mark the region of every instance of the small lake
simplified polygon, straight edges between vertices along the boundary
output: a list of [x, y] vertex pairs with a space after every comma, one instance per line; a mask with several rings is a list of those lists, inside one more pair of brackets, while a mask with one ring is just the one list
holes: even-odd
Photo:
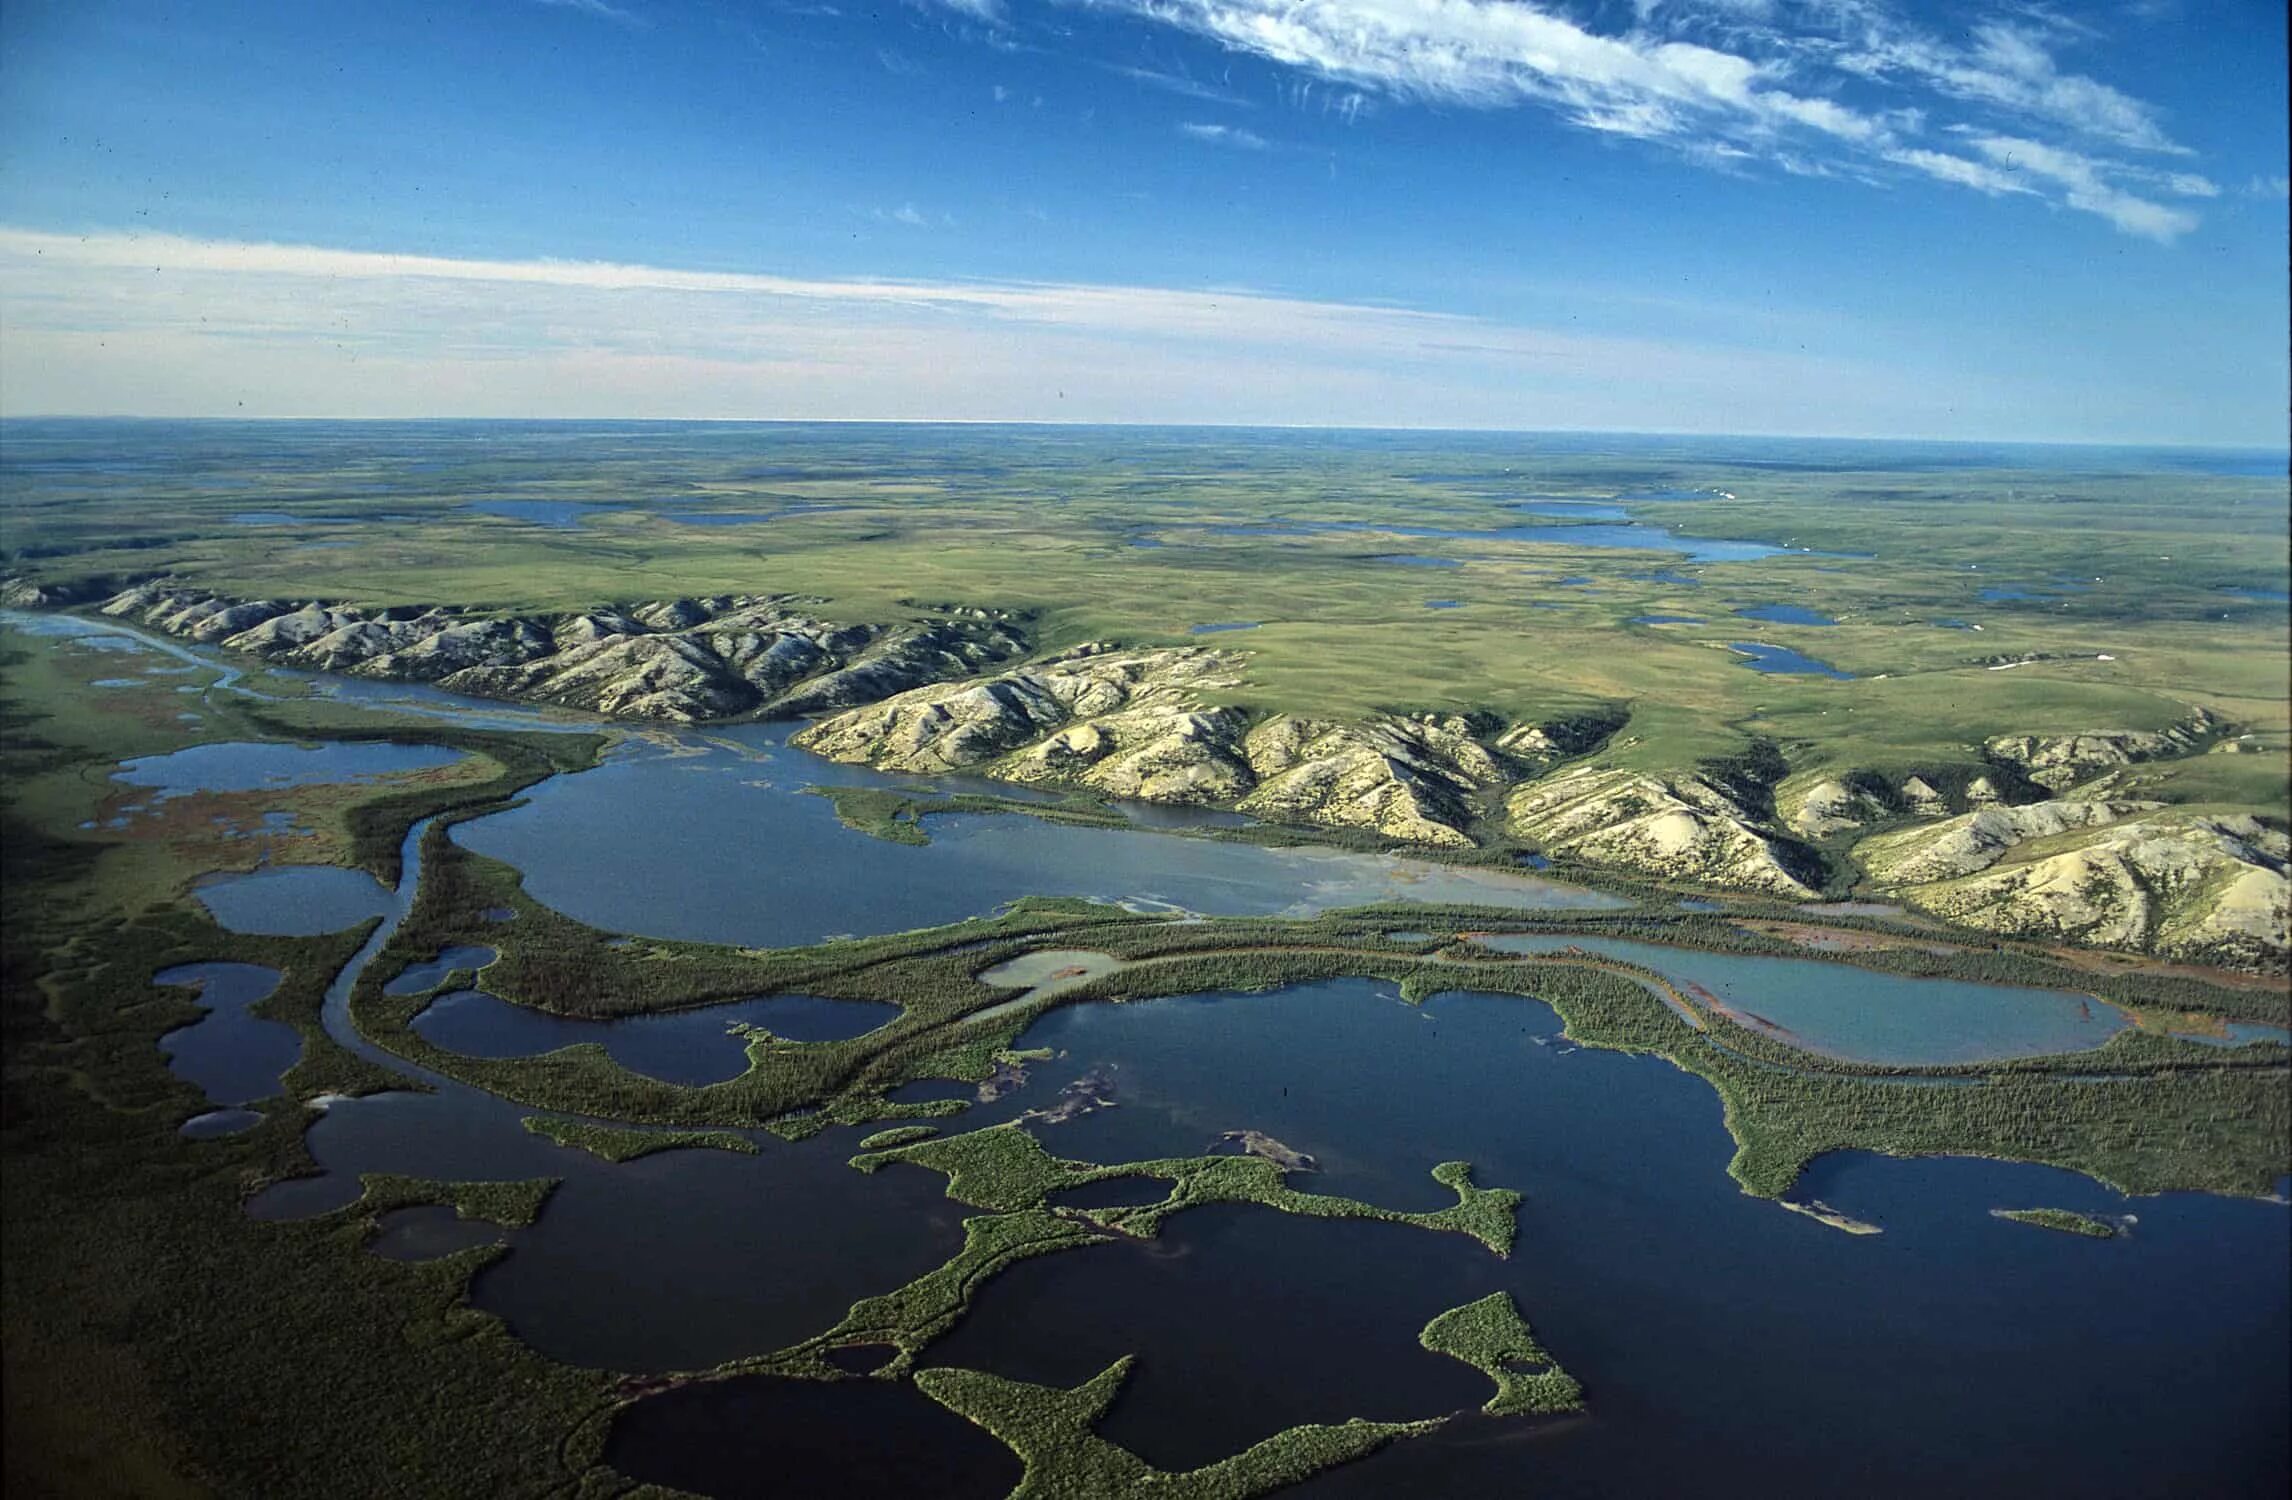
[[276, 990], [281, 977], [277, 970], [247, 963], [207, 962], [171, 967], [152, 975], [153, 986], [189, 988], [207, 1016], [163, 1035], [157, 1043], [174, 1074], [199, 1087], [213, 1104], [235, 1107], [280, 1094], [280, 1077], [300, 1060], [303, 1040], [294, 1026], [250, 1015], [250, 1008]]
[[1548, 953], [1572, 946], [1651, 969], [1684, 986], [1699, 986], [1796, 1046], [1883, 1064], [1943, 1064], [2081, 1051], [2096, 1047], [2129, 1024], [2123, 1014], [2100, 1000], [2068, 992], [1895, 975], [1819, 961], [1711, 953], [1662, 945], [1604, 939], [1518, 934], [1479, 937], [1482, 946], [1514, 953]]
[[576, 529], [592, 518], [626, 513], [626, 507], [584, 502], [504, 499], [466, 502], [462, 508], [475, 513], [556, 529]]
[[1159, 831], [1068, 826], [1011, 814], [940, 814], [928, 819], [929, 846], [896, 845], [843, 827], [826, 798], [789, 794], [814, 783], [945, 788], [950, 779], [908, 780], [823, 762], [783, 745], [788, 726], [734, 726], [699, 736], [629, 742], [597, 769], [533, 787], [523, 807], [455, 826], [456, 843], [520, 868], [528, 894], [576, 919], [609, 931], [759, 946], [801, 945], [835, 935], [873, 935], [981, 916], [1028, 894], [1079, 896], [1136, 907], [1207, 914], [1295, 915], [1395, 899], [1526, 908], [1603, 908], [1626, 904], [1611, 896], [1531, 876], [1382, 855], [1173, 836]]
[[1765, 622], [1814, 626], [1834, 626], [1839, 623], [1836, 619], [1804, 606], [1792, 604], [1764, 604], [1736, 609], [1734, 613], [1738, 616]]
[[1235, 621], [1221, 623], [1199, 624], [1190, 626], [1187, 633], [1191, 635], [1201, 635], [1252, 630], [1259, 628], [1260, 621]]
[[835, 1041], [864, 1034], [896, 1018], [898, 1006], [883, 1002], [835, 1000], [803, 995], [779, 995], [610, 1021], [559, 1017], [470, 989], [441, 995], [414, 1018], [411, 1029], [434, 1044], [469, 1056], [493, 1058], [533, 1056], [582, 1043], [601, 1045], [624, 1068], [670, 1083], [701, 1087], [739, 1076], [748, 1068], [748, 1039], [731, 1029], [735, 1025], [760, 1026], [791, 1042]]
[[365, 871], [330, 865], [265, 866], [252, 872], [205, 877], [192, 892], [220, 925], [233, 932], [274, 936], [312, 936], [345, 930], [391, 910], [392, 893]]
[[1750, 659], [1741, 664], [1757, 672], [1785, 675], [1813, 675], [1838, 680], [1852, 680], [1853, 674], [1841, 670], [1830, 664], [1788, 648], [1765, 643], [1747, 642], [1732, 642], [1731, 649]]
[[1451, 599], [1436, 599], [1425, 601], [1425, 608], [1436, 610], [1450, 610], [1462, 607], [1462, 601]]
[[390, 1211], [379, 1218], [377, 1231], [367, 1243], [367, 1250], [386, 1259], [413, 1262], [433, 1260], [468, 1249], [502, 1243], [505, 1235], [502, 1226], [484, 1220], [462, 1218], [454, 1207], [443, 1205], [419, 1205]]
[[331, 741], [308, 746], [282, 743], [230, 742], [197, 745], [163, 755], [136, 758], [122, 762], [112, 779], [129, 785], [157, 789], [158, 800], [201, 792], [238, 792], [279, 789], [305, 785], [365, 782], [386, 775], [432, 769], [453, 764], [461, 758], [460, 752], [445, 747], [384, 742]]

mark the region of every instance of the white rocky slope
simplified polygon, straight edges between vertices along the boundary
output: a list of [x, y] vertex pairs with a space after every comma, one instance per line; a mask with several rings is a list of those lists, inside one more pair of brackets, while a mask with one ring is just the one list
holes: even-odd
[[1206, 696], [1235, 686], [1242, 654], [1194, 647], [1120, 651], [1094, 645], [973, 683], [925, 688], [827, 720], [799, 735], [795, 743], [830, 757], [915, 773], [963, 769], [1021, 782], [1073, 784], [1144, 800], [1231, 805], [1266, 818], [1372, 830], [1389, 837], [1452, 847], [1470, 847], [1471, 794], [1510, 781], [1515, 771], [1478, 739], [1473, 723], [1456, 716], [1393, 716], [1355, 724], [1280, 714], [1253, 726], [1241, 711], [1206, 703]]
[[2055, 829], [2000, 844], [1996, 825], [1977, 833], [1971, 824], [1999, 816], [1995, 809], [1874, 842], [1888, 845], [1866, 859], [1874, 878], [1910, 903], [1953, 922], [2006, 934], [2047, 937], [2146, 951], [2186, 961], [2250, 968], [2281, 968], [2288, 948], [2287, 910], [2292, 888], [2285, 870], [2292, 839], [2250, 816], [2136, 803], [2042, 803], [2010, 810], [2020, 816], [2051, 809], [2069, 816], [2019, 826]]
[[2186, 756], [2202, 749], [2220, 732], [2219, 722], [2200, 708], [2189, 719], [2160, 731], [2099, 730], [2071, 734], [1998, 736], [1986, 741], [1985, 752], [1991, 760], [2015, 767], [2032, 782], [2057, 792], [2135, 762]]
[[163, 581], [130, 588], [101, 604], [102, 612], [182, 637], [252, 654], [286, 665], [384, 678], [432, 681], [458, 692], [563, 704], [626, 717], [689, 721], [846, 708], [949, 677], [966, 677], [1021, 652], [1025, 636], [1008, 616], [978, 610], [945, 610], [928, 619], [896, 625], [855, 625], [820, 621], [791, 596], [731, 595], [652, 602], [565, 615], [508, 615], [447, 608], [372, 609], [310, 601], [239, 601]]
[[1796, 899], [1816, 894], [1800, 855], [1760, 819], [1756, 810], [1718, 779], [1700, 774], [1660, 775], [1620, 769], [1584, 767], [1520, 786], [1506, 800], [1510, 831], [1553, 852], [1662, 879], [1684, 880]]

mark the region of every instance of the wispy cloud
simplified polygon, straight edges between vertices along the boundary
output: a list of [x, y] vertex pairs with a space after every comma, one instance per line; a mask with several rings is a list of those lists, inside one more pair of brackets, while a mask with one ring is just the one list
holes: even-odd
[[[1532, 0], [1082, 0], [1195, 35], [1362, 96], [1483, 109], [1539, 107], [1584, 130], [1651, 143], [1697, 162], [1737, 170], [1754, 162], [1801, 174], [1873, 179], [1908, 173], [1990, 194], [2021, 193], [2099, 216], [2127, 233], [2168, 241], [2194, 225], [2194, 216], [2147, 195], [2207, 196], [2208, 181], [2194, 174], [2162, 172], [2139, 159], [2193, 154], [2171, 139], [2157, 110], [2113, 86], [2063, 66], [2057, 53], [2088, 39], [2085, 29], [2032, 7], [1953, 39], [1901, 20], [1877, 0], [1639, 0], [1627, 30], [1601, 30]], [[2031, 142], [2068, 155], [2004, 167], [1995, 159], [1936, 149], [1935, 127]]]
[[1255, 108], [1255, 102], [1227, 88], [1212, 85], [1182, 74], [1139, 67], [1105, 64], [1107, 71], [1157, 89], [1204, 102], [1243, 108]]
[[598, 0], [531, 0], [536, 4], [549, 8], [573, 11], [632, 28], [651, 25], [647, 18], [633, 11]]
[[1692, 411], [1708, 430], [1932, 430], [1949, 410], [2003, 410], [2002, 393], [1922, 371], [1803, 351], [1581, 333], [1401, 307], [1326, 302], [1258, 291], [1075, 284], [826, 280], [597, 262], [477, 260], [128, 234], [76, 236], [0, 228], [0, 411], [170, 414], [409, 415], [900, 417], [1646, 428], [1659, 414]]
[[1180, 133], [1197, 141], [1251, 151], [1264, 151], [1270, 149], [1270, 144], [1265, 138], [1247, 129], [1218, 123], [1184, 122], [1176, 127]]

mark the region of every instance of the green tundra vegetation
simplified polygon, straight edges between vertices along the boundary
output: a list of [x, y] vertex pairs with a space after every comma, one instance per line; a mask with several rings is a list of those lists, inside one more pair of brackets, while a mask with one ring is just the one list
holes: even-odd
[[1539, 1345], [1508, 1294], [1500, 1291], [1479, 1301], [1439, 1315], [1421, 1331], [1420, 1340], [1425, 1347], [1468, 1363], [1488, 1374], [1498, 1389], [1482, 1409], [1493, 1415], [1546, 1414], [1582, 1409], [1582, 1388]]
[[2073, 1235], [2099, 1239], [2114, 1239], [2121, 1231], [2114, 1222], [2067, 1210], [2052, 1208], [2032, 1208], [2016, 1210], [1999, 1209], [1991, 1211], [1995, 1217]]
[[648, 1131], [556, 1116], [528, 1116], [521, 1122], [528, 1131], [559, 1143], [583, 1149], [609, 1162], [626, 1162], [660, 1151], [683, 1149], [714, 1149], [753, 1154], [759, 1149], [750, 1139], [729, 1131]]
[[[537, 1111], [527, 1128], [616, 1161], [671, 1146], [773, 1151], [835, 1126], [870, 1126], [853, 1167], [925, 1166], [969, 1212], [957, 1254], [910, 1284], [823, 1313], [817, 1336], [723, 1370], [849, 1380], [834, 1351], [881, 1345], [899, 1377], [1007, 1442], [1027, 1465], [1021, 1495], [1254, 1496], [1438, 1424], [1357, 1422], [1292, 1429], [1208, 1468], [1166, 1475], [1096, 1433], [1129, 1363], [1066, 1391], [916, 1361], [993, 1273], [1025, 1257], [1144, 1236], [1199, 1203], [1394, 1221], [1510, 1250], [1517, 1197], [1451, 1161], [1435, 1174], [1457, 1202], [1413, 1214], [1292, 1188], [1278, 1163], [1242, 1154], [1097, 1165], [1056, 1158], [1016, 1126], [945, 1133], [969, 1105], [889, 1097], [915, 1080], [986, 1083], [1048, 1009], [1366, 975], [1416, 1000], [1464, 989], [1549, 1005], [1581, 1044], [1665, 1057], [1720, 1095], [1743, 1189], [1778, 1198], [1826, 1151], [1970, 1154], [2064, 1166], [2125, 1189], [2269, 1193], [2292, 1159], [2284, 1045], [2222, 1048], [2135, 1028], [2084, 1054], [1952, 1067], [1882, 1067], [1809, 1054], [1703, 1007], [1655, 972], [1584, 953], [1501, 955], [1469, 944], [1473, 932], [1571, 933], [1805, 959], [1798, 931], [1843, 941], [1824, 960], [1855, 970], [2077, 988], [2144, 1016], [2284, 1024], [2283, 989], [2210, 973], [1747, 895], [1691, 912], [1656, 881], [1597, 875], [1635, 905], [1603, 913], [1412, 906], [1181, 923], [1061, 898], [938, 929], [768, 951], [618, 935], [575, 922], [527, 897], [513, 869], [452, 845], [447, 827], [596, 760], [607, 736], [475, 730], [299, 697], [291, 678], [258, 676], [275, 700], [101, 691], [102, 655], [1, 629], [0, 1067], [8, 1481], [90, 1493], [341, 1495], [387, 1473], [402, 1492], [638, 1493], [599, 1461], [610, 1415], [643, 1391], [535, 1355], [466, 1298], [497, 1246], [407, 1265], [365, 1252], [378, 1215], [420, 1203], [511, 1226], [543, 1213], [551, 1183], [365, 1178], [358, 1202], [303, 1222], [250, 1222], [247, 1194], [314, 1169], [302, 1139], [313, 1101], [407, 1085], [326, 1034], [324, 991], [372, 927], [304, 939], [226, 933], [188, 894], [195, 877], [259, 857], [217, 824], [284, 807], [299, 828], [271, 857], [362, 868], [394, 883], [407, 832], [432, 817], [415, 904], [350, 1000], [359, 1031], [394, 1054]], [[945, 601], [1004, 609], [1042, 652], [1096, 640], [1182, 645], [1202, 622], [1255, 619], [1235, 707], [1340, 716], [1439, 710], [1537, 722], [1629, 712], [1605, 756], [1625, 770], [1786, 759], [1790, 769], [1966, 781], [1987, 734], [2167, 729], [2200, 708], [2236, 731], [2201, 753], [2128, 767], [2118, 793], [2283, 819], [2288, 724], [2281, 609], [2281, 560], [2249, 546], [2286, 519], [2279, 479], [1698, 467], [1694, 502], [1628, 499], [1682, 477], [1616, 453], [1466, 474], [1436, 446], [1297, 463], [1248, 445], [1044, 438], [995, 474], [916, 474], [894, 439], [857, 435], [807, 478], [742, 479], [711, 445], [602, 462], [537, 480], [530, 455], [456, 456], [378, 499], [338, 494], [321, 468], [271, 470], [227, 499], [159, 474], [126, 506], [25, 482], [10, 489], [7, 572], [38, 587], [170, 576], [233, 595], [548, 610], [716, 592], [803, 593], [828, 620], [920, 620]], [[600, 1021], [788, 991], [898, 1004], [895, 1021], [852, 1040], [801, 1044], [752, 1031], [739, 1077], [694, 1089], [635, 1075], [594, 1045], [512, 1060], [460, 1056], [410, 1029], [427, 998], [383, 995], [382, 978], [458, 942], [496, 948], [484, 986], [511, 1004]], [[166, 1067], [157, 1039], [201, 1011], [152, 972], [199, 959], [264, 964], [282, 977], [253, 1013], [295, 1028], [303, 1051], [244, 1134], [190, 1143], [175, 1132], [207, 1102]], [[464, 752], [440, 771], [186, 803], [181, 815], [111, 824], [121, 758], [228, 740], [415, 739]], [[1537, 494], [1620, 500], [1636, 522], [1819, 550], [1707, 565], [1547, 538], [1394, 534], [1392, 516], [1465, 534], [1543, 523], [1507, 505], [1524, 480]], [[1502, 1294], [1437, 1316], [1420, 1341], [1489, 1375], [1494, 1415], [1568, 1411], [1584, 1396]], [[944, 812], [1120, 822], [1103, 803], [830, 789], [847, 825], [910, 843]], [[463, 510], [470, 498], [622, 499], [666, 485], [699, 511], [821, 506], [752, 525], [690, 527], [643, 503], [552, 530]], [[1046, 947], [1108, 954], [1115, 967], [1049, 994], [987, 984], [980, 973]], [[1786, 641], [1857, 675], [1853, 683], [1748, 672], [1729, 640]], [[1122, 1208], [1060, 1205], [1061, 1189], [1120, 1177], [1168, 1183], [1162, 1200]], [[321, 550], [231, 512], [358, 516]], [[1732, 610], [1787, 599], [1838, 619], [1832, 628], [1734, 622]], [[1386, 848], [1363, 831], [1265, 828], [1196, 834]], [[1483, 847], [1430, 857], [1507, 863], [1518, 850], [1480, 807]], [[2086, 1235], [2107, 1223], [2037, 1208], [2007, 1217]], [[1399, 552], [1439, 556], [1437, 571], [1377, 560]]]

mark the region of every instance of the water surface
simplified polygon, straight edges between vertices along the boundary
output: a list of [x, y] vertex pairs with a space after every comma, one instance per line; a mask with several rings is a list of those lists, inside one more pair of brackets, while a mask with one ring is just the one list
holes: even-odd
[[112, 779], [134, 786], [157, 789], [158, 800], [201, 792], [238, 792], [279, 789], [305, 785], [367, 782], [384, 775], [431, 769], [449, 765], [462, 758], [460, 752], [440, 746], [354, 741], [330, 741], [308, 746], [273, 742], [227, 742], [196, 745], [162, 755], [140, 757], [122, 762]]
[[194, 895], [226, 930], [248, 934], [282, 936], [312, 936], [344, 930], [389, 911], [392, 894], [368, 872], [329, 865], [267, 866], [251, 872], [208, 877], [194, 888]]
[[1759, 642], [1732, 642], [1730, 648], [1750, 659], [1741, 664], [1757, 672], [1785, 675], [1812, 675], [1838, 680], [1852, 680], [1853, 674], [1843, 671], [1828, 663], [1805, 655], [1789, 648]]
[[1315, 849], [1280, 849], [1147, 831], [1069, 826], [1004, 814], [942, 814], [929, 819], [929, 846], [896, 845], [843, 827], [826, 798], [789, 794], [815, 782], [916, 788], [949, 786], [947, 777], [922, 782], [824, 763], [782, 745], [783, 726], [739, 726], [707, 735], [630, 743], [594, 771], [551, 779], [528, 792], [525, 806], [454, 827], [457, 843], [520, 868], [528, 894], [576, 919], [610, 931], [758, 946], [800, 945], [836, 935], [872, 935], [978, 917], [1029, 894], [1080, 896], [1144, 909], [1291, 916], [1393, 899], [1510, 907], [1610, 907], [1617, 898], [1533, 877], [1377, 855]]
[[749, 1065], [747, 1040], [734, 1026], [760, 1026], [789, 1041], [814, 1042], [857, 1036], [896, 1019], [899, 1007], [884, 1002], [834, 1000], [802, 995], [771, 996], [609, 1021], [586, 1020], [552, 1015], [478, 991], [462, 990], [437, 997], [413, 1019], [412, 1029], [427, 1040], [463, 1055], [492, 1058], [533, 1056], [582, 1043], [601, 1045], [624, 1068], [671, 1083], [702, 1087], [741, 1075]]
[[1818, 626], [1834, 626], [1839, 623], [1836, 619], [1804, 606], [1793, 604], [1764, 604], [1736, 609], [1735, 613], [1742, 617], [1766, 622]]
[[188, 987], [207, 1014], [198, 1021], [165, 1033], [157, 1042], [173, 1073], [202, 1089], [211, 1103], [230, 1107], [278, 1095], [281, 1076], [301, 1058], [301, 1034], [289, 1024], [253, 1017], [249, 1009], [275, 991], [281, 977], [277, 970], [247, 963], [205, 962], [171, 967], [152, 975], [153, 986]]
[[1813, 960], [1713, 953], [1656, 944], [1578, 937], [1519, 934], [1480, 936], [1480, 945], [1506, 952], [1547, 953], [1572, 946], [1649, 968], [1685, 986], [1698, 986], [1797, 1046], [1886, 1065], [1945, 1064], [2080, 1051], [2096, 1047], [2130, 1023], [2121, 1012], [2099, 1000], [2071, 992], [1896, 975]]

